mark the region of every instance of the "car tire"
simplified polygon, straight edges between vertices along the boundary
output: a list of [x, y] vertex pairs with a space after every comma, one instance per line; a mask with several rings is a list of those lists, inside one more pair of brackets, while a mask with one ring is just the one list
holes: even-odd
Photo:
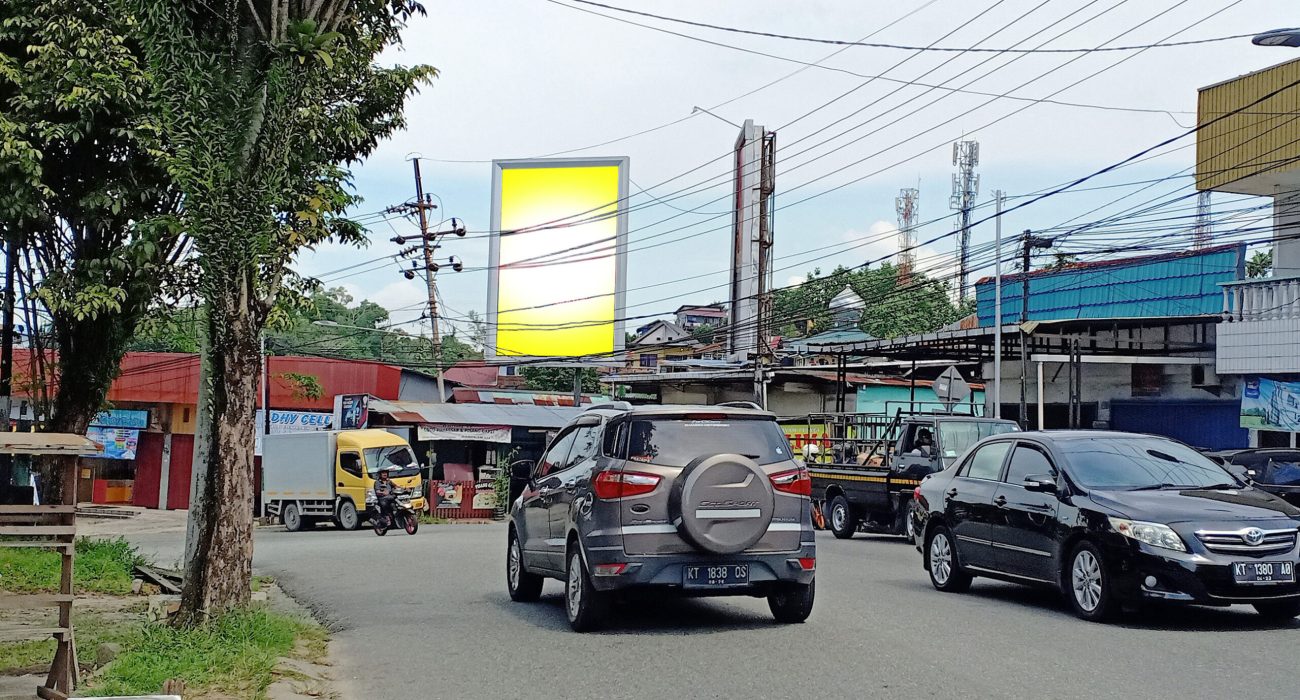
[[507, 584], [509, 595], [514, 602], [536, 602], [540, 597], [544, 580], [542, 576], [528, 572], [523, 563], [522, 549], [518, 538], [512, 528], [508, 537], [507, 566]]
[[281, 520], [286, 530], [290, 532], [297, 532], [303, 529], [304, 523], [304, 519], [296, 503], [286, 504], [281, 513]]
[[1259, 615], [1270, 621], [1285, 622], [1300, 616], [1300, 601], [1294, 600], [1278, 601], [1254, 603], [1253, 606]]
[[595, 630], [604, 622], [609, 610], [609, 595], [595, 589], [580, 550], [574, 545], [568, 555], [568, 564], [566, 570], [564, 598], [567, 618], [573, 631], [582, 633]]
[[778, 591], [768, 596], [769, 607], [776, 621], [780, 623], [789, 624], [803, 623], [810, 615], [813, 607], [815, 596], [815, 580], [805, 584], [789, 584], [781, 586]]
[[931, 582], [935, 589], [944, 592], [959, 593], [969, 590], [973, 577], [962, 568], [959, 560], [954, 538], [950, 530], [944, 526], [939, 526], [934, 529], [926, 543], [925, 556]]
[[361, 519], [354, 503], [350, 500], [343, 500], [339, 507], [334, 519], [335, 525], [341, 529], [347, 531], [353, 531], [359, 528]]
[[850, 539], [856, 533], [859, 521], [847, 499], [842, 495], [837, 495], [830, 501], [830, 511], [828, 519], [828, 525], [837, 539]]
[[1111, 578], [1099, 549], [1090, 542], [1084, 541], [1076, 546], [1069, 557], [1064, 575], [1066, 595], [1076, 615], [1082, 619], [1094, 622], [1103, 622], [1111, 618], [1119, 608], [1119, 603], [1115, 599], [1111, 590]]

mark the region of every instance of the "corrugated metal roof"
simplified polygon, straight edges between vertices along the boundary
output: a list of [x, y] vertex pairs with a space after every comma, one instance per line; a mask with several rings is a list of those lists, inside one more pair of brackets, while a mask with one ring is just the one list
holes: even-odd
[[[1029, 319], [1042, 321], [1093, 318], [1155, 318], [1215, 315], [1222, 310], [1222, 291], [1219, 284], [1240, 278], [1244, 263], [1245, 245], [1231, 245], [1208, 249], [1083, 264], [1056, 271], [1040, 270], [1029, 274]], [[1023, 275], [1003, 276], [1002, 293], [1003, 323], [1017, 323], [1021, 310]], [[994, 326], [994, 281], [987, 278], [976, 283], [977, 311], [981, 328]]]
[[399, 421], [407, 423], [436, 423], [470, 425], [486, 425], [537, 428], [561, 428], [583, 412], [580, 408], [530, 405], [478, 404], [448, 404], [395, 401], [372, 399], [369, 405], [370, 410], [387, 414]]

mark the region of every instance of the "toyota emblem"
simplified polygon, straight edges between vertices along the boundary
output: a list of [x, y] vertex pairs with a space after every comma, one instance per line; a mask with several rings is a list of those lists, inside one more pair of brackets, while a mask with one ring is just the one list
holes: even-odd
[[1255, 546], [1262, 544], [1264, 537], [1264, 532], [1257, 528], [1249, 528], [1244, 533], [1244, 540], [1248, 545]]

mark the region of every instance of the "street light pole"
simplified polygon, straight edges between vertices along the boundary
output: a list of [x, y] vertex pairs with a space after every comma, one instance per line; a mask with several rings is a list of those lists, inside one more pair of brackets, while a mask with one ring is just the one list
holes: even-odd
[[1295, 48], [1300, 46], [1300, 28], [1285, 28], [1283, 29], [1277, 29], [1262, 33], [1257, 35], [1252, 38], [1252, 43], [1259, 46], [1282, 46]]

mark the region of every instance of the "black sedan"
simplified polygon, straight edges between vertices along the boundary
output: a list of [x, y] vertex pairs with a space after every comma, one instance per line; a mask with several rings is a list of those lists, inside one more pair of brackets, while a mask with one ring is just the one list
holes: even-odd
[[1127, 604], [1160, 601], [1213, 605], [1252, 604], [1260, 614], [1277, 619], [1300, 617], [1300, 587], [1296, 580], [1300, 510], [1279, 497], [1248, 485], [1193, 449], [1172, 440], [1152, 436], [1094, 431], [1013, 433], [984, 439], [949, 469], [926, 477], [915, 493], [914, 526], [933, 586], [940, 591], [965, 591], [976, 576], [1059, 588], [1082, 619], [1106, 620]]

